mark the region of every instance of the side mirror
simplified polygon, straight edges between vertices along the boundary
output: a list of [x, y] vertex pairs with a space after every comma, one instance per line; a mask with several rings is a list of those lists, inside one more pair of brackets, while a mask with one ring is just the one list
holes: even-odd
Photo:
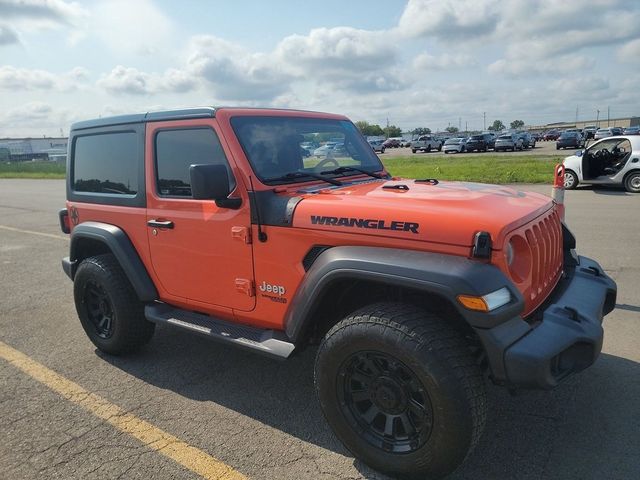
[[207, 200], [208, 199], [215, 200], [217, 207], [237, 209], [241, 204], [241, 199], [237, 198], [228, 198], [230, 191], [228, 171], [226, 165], [212, 164], [198, 164], [189, 166], [192, 194], [193, 199]]
[[583, 155], [583, 150], [579, 150], [575, 152], [575, 156], [580, 157]]

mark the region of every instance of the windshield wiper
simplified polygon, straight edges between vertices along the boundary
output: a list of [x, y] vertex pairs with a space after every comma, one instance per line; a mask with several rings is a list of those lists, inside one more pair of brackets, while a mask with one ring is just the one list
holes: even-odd
[[295, 172], [291, 172], [284, 175], [278, 177], [274, 177], [265, 179], [265, 181], [281, 181], [294, 179], [305, 178], [312, 178], [324, 181], [333, 185], [340, 186], [344, 184], [337, 180], [329, 178], [324, 177], [319, 174], [308, 172], [297, 171]]
[[359, 168], [350, 166], [342, 166], [332, 170], [321, 171], [323, 175], [328, 174], [338, 174], [352, 171], [362, 173], [377, 179], [384, 179], [388, 177]]

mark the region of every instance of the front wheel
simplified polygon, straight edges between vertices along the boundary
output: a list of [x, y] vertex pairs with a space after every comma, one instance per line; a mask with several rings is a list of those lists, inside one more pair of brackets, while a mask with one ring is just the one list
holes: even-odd
[[564, 176], [564, 187], [566, 190], [570, 190], [575, 189], [578, 185], [579, 182], [576, 173], [571, 170], [566, 170]]
[[412, 153], [414, 154], [418, 151], [416, 149], [412, 149]]
[[484, 381], [476, 360], [462, 336], [441, 318], [412, 305], [397, 303], [378, 303], [360, 309], [337, 324], [327, 333], [318, 350], [315, 365], [315, 386], [324, 415], [337, 436], [354, 455], [372, 467], [388, 474], [405, 478], [440, 478], [452, 472], [475, 446], [483, 430], [486, 414], [486, 397]]
[[80, 264], [74, 278], [74, 297], [76, 309], [83, 328], [89, 338], [97, 348], [107, 353], [115, 355], [131, 352], [146, 344], [153, 336], [155, 325], [144, 318], [144, 306], [137, 297], [131, 284], [114, 256], [109, 253], [84, 259]]
[[633, 172], [627, 176], [624, 181], [624, 185], [626, 190], [631, 193], [640, 193], [640, 172]]

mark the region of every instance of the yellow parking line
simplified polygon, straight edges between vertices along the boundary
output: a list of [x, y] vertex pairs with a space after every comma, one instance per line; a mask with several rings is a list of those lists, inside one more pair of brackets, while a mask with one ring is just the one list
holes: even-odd
[[246, 478], [242, 474], [199, 449], [190, 445], [174, 436], [135, 416], [103, 398], [86, 390], [80, 386], [30, 358], [26, 355], [0, 341], [0, 357], [71, 402], [75, 403], [113, 426], [137, 439], [149, 448], [162, 454], [195, 473], [207, 479], [228, 480], [238, 480]]
[[0, 229], [22, 233], [41, 236], [46, 237], [67, 240], [69, 240], [69, 236], [58, 235], [41, 232], [34, 231], [21, 229], [13, 227], [6, 226], [4, 225], [0, 225]]

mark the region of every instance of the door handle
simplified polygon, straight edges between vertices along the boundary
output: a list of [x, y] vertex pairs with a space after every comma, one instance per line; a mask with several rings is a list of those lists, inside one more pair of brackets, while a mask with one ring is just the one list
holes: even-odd
[[155, 220], [150, 220], [146, 223], [149, 227], [160, 228], [173, 229], [175, 224], [171, 221], [163, 221], [157, 220], [153, 219]]

